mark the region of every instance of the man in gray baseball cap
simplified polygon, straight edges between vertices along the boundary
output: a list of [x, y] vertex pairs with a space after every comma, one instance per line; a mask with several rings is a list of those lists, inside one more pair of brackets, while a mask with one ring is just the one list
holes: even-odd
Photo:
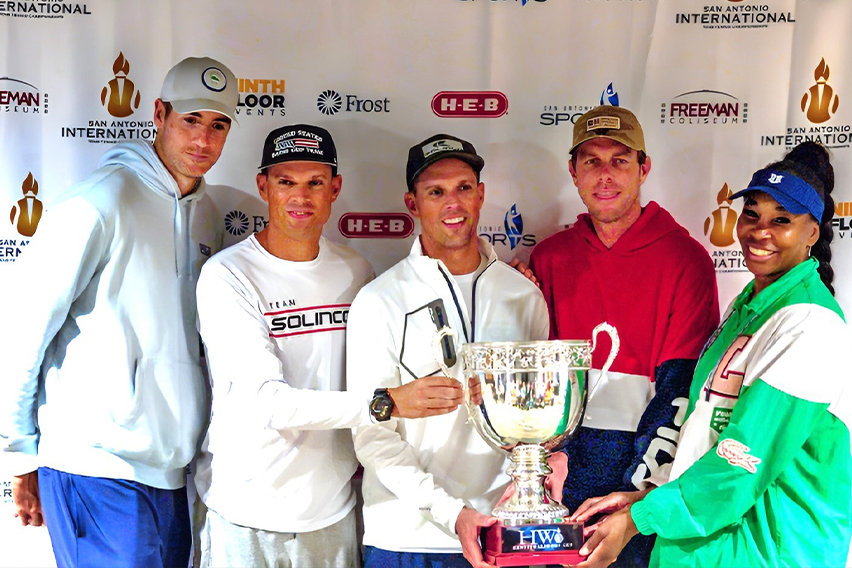
[[14, 335], [3, 340], [13, 348], [4, 360], [4, 380], [0, 389], [0, 446], [14, 469], [13, 496], [21, 524], [40, 525], [46, 520], [58, 566], [187, 566], [191, 543], [185, 473], [208, 417], [196, 321], [195, 285], [201, 265], [218, 247], [222, 238], [203, 176], [217, 162], [233, 121], [238, 99], [236, 76], [223, 64], [210, 58], [186, 58], [170, 69], [154, 107], [155, 141], [133, 140], [110, 147], [91, 176], [66, 192], [44, 215], [38, 234], [14, 268], [12, 279], [39, 299], [38, 307], [16, 317]]

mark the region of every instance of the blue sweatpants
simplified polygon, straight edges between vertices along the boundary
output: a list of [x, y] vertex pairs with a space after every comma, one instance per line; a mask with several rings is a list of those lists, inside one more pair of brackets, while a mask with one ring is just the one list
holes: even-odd
[[92, 477], [70, 474], [47, 468], [39, 468], [39, 490], [44, 517], [52, 543], [58, 568], [93, 567], [186, 568], [189, 560], [191, 537], [186, 489], [172, 490], [158, 489], [132, 481]]
[[414, 553], [390, 551], [370, 546], [365, 546], [365, 568], [470, 568], [471, 566], [461, 553], [452, 554], [434, 553]]

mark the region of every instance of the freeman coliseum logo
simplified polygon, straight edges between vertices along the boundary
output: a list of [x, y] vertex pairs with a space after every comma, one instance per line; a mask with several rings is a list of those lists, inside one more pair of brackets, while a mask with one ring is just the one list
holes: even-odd
[[840, 106], [840, 96], [829, 83], [830, 68], [823, 57], [815, 68], [813, 74], [813, 83], [805, 88], [796, 110], [801, 112], [801, 117], [809, 122], [810, 126], [794, 126], [788, 127], [785, 135], [761, 135], [761, 146], [777, 146], [789, 149], [804, 141], [813, 141], [832, 149], [848, 148], [852, 142], [852, 124], [829, 124]]
[[[701, 12], [679, 12], [675, 14], [675, 24], [682, 25], [698, 25], [706, 29], [733, 29], [766, 28], [771, 25], [796, 23], [790, 11], [771, 11], [769, 4], [753, 3], [741, 3], [741, 0], [728, 0], [728, 2], [722, 2], [712, 5], [703, 5]], [[682, 5], [686, 2], [677, 4]]]
[[497, 91], [441, 91], [434, 96], [431, 103], [431, 107], [434, 114], [443, 118], [497, 118], [506, 114], [508, 110], [508, 99], [504, 93]]
[[748, 123], [748, 103], [740, 101], [732, 95], [720, 91], [706, 90], [700, 90], [683, 93], [674, 97], [670, 102], [661, 104], [661, 124], [676, 125], [714, 125]]
[[61, 19], [67, 16], [82, 15], [92, 15], [89, 10], [87, 4], [71, 3], [67, 3], [62, 0], [51, 0], [50, 2], [44, 1], [35, 2], [29, 1], [10, 1], [4, 2], [0, 1], [0, 16], [25, 18], [36, 19]]
[[84, 126], [66, 126], [61, 128], [61, 137], [86, 139], [89, 143], [114, 143], [134, 139], [154, 140], [156, 130], [153, 120], [121, 120], [134, 114], [140, 106], [141, 95], [130, 75], [130, 63], [120, 51], [112, 66], [112, 78], [107, 81], [100, 91], [100, 103], [114, 119], [106, 120], [93, 118]]
[[513, 204], [505, 214], [502, 227], [498, 227], [482, 225], [478, 228], [479, 235], [485, 238], [493, 245], [499, 245], [509, 246], [510, 250], [514, 250], [519, 246], [527, 247], [529, 248], [534, 247], [537, 241], [534, 234], [524, 234], [524, 225], [522, 217], [517, 208], [517, 204]]
[[36, 232], [43, 212], [43, 203], [37, 196], [39, 190], [37, 181], [30, 172], [24, 180], [21, 187], [22, 197], [12, 205], [9, 217], [11, 226], [15, 228], [18, 234], [27, 239], [7, 238], [0, 237], [0, 262], [14, 262], [21, 253], [23, 248], [29, 244], [28, 238], [33, 236]]
[[[544, 105], [543, 110], [539, 118], [539, 124], [543, 126], [558, 126], [561, 124], [567, 124], [573, 126], [579, 118], [586, 112], [598, 105], [582, 104], [566, 104], [564, 105]], [[619, 96], [612, 82], [600, 94], [599, 105], [619, 106]]]
[[741, 272], [747, 271], [741, 252], [737, 247], [734, 251], [729, 248], [736, 243], [735, 234], [738, 215], [732, 207], [731, 192], [726, 182], [716, 196], [717, 208], [705, 219], [704, 228], [704, 234], [715, 248], [710, 252], [717, 273]]
[[0, 77], [0, 113], [48, 114], [48, 94], [40, 92], [38, 88], [31, 84], [20, 80], [8, 77]]
[[278, 117], [285, 116], [285, 81], [281, 79], [256, 79], [238, 78], [239, 103], [235, 113], [239, 116], [261, 116]]
[[333, 90], [324, 90], [318, 97], [316, 102], [318, 111], [326, 115], [332, 116], [340, 112], [373, 113], [390, 113], [388, 97], [375, 99], [369, 98], [363, 98], [356, 94], [346, 94], [342, 95]]

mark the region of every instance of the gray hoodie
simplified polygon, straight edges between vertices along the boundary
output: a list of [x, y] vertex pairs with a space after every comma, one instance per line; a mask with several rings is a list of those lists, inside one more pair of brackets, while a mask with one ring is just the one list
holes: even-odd
[[218, 249], [222, 237], [215, 208], [205, 194], [204, 180], [191, 195], [181, 197], [176, 183], [148, 142], [134, 141], [116, 145], [105, 153], [97, 170], [73, 188], [43, 216], [39, 232], [12, 271], [13, 287], [26, 291], [29, 301], [16, 306], [0, 334], [3, 356], [3, 379], [0, 383], [0, 444], [16, 474], [44, 466], [75, 474], [134, 480], [155, 487], [175, 489], [185, 485], [185, 467], [193, 456], [208, 414], [196, 327], [195, 286], [202, 262]]

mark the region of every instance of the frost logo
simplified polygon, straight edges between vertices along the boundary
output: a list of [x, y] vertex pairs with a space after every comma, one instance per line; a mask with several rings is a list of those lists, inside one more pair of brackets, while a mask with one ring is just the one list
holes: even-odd
[[827, 82], [829, 75], [829, 69], [823, 57], [814, 72], [814, 77], [816, 82], [804, 95], [801, 102], [801, 110], [806, 113], [807, 119], [813, 123], [821, 123], [830, 119], [832, 114], [836, 113], [839, 103], [839, 97], [834, 93], [832, 87]]
[[730, 207], [732, 202], [730, 198], [732, 194], [726, 182], [716, 196], [718, 206], [705, 221], [704, 226], [704, 234], [708, 236], [711, 243], [718, 247], [726, 247], [731, 245], [735, 242], [734, 235], [737, 219], [737, 213]]
[[227, 214], [224, 219], [225, 228], [228, 232], [230, 234], [234, 236], [241, 236], [249, 229], [249, 220], [247, 215], [241, 211], [234, 210]]
[[504, 218], [504, 225], [511, 249], [514, 250], [516, 246], [520, 243], [523, 233], [523, 223], [522, 216], [518, 213], [516, 204], [513, 204], [507, 212]]
[[600, 105], [619, 106], [619, 102], [618, 93], [614, 90], [613, 83], [610, 83], [607, 87], [602, 93], [600, 99]]
[[135, 85], [128, 77], [130, 66], [121, 51], [113, 64], [114, 77], [101, 91], [101, 102], [107, 109], [110, 115], [119, 118], [130, 116], [139, 107], [141, 94], [135, 89]]
[[317, 100], [317, 107], [320, 112], [327, 115], [333, 115], [340, 111], [342, 107], [342, 96], [335, 91], [331, 90], [324, 90], [319, 96]]

